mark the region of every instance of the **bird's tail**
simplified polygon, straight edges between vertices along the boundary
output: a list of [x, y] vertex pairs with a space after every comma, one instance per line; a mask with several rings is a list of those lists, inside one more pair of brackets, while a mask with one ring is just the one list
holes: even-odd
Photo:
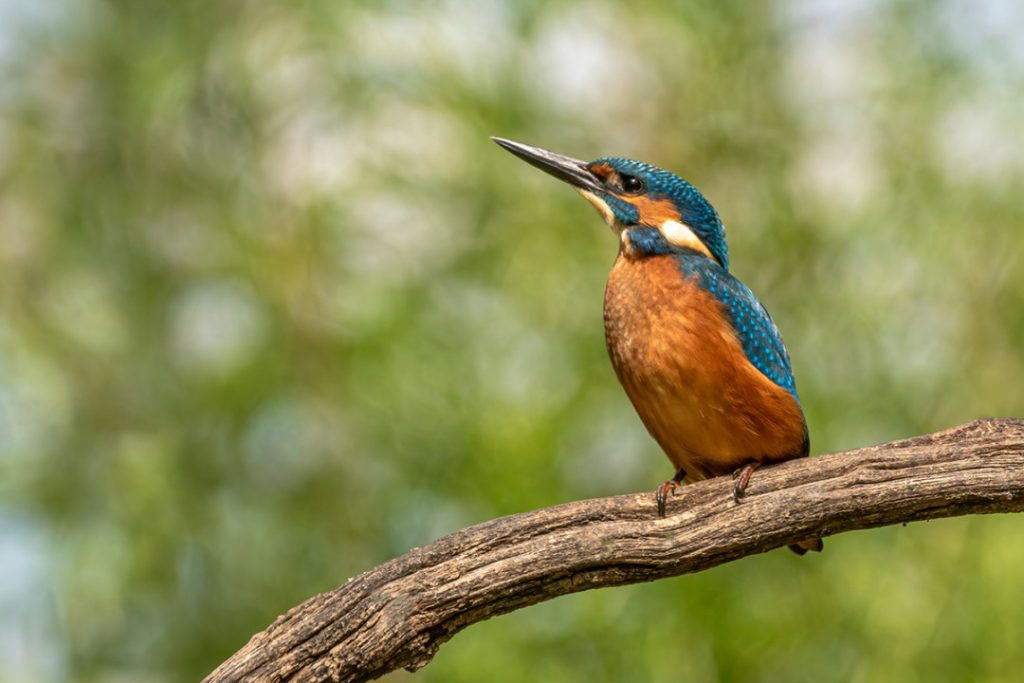
[[819, 552], [823, 550], [823, 540], [820, 538], [815, 537], [815, 538], [806, 539], [795, 544], [788, 545], [789, 549], [798, 555], [803, 555], [808, 551]]

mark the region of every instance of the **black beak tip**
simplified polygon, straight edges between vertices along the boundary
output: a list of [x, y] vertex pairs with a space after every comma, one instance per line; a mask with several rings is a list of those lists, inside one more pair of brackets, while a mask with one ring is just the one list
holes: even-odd
[[490, 139], [498, 145], [508, 151], [518, 156], [523, 154], [525, 149], [529, 149], [529, 146], [504, 138], [497, 136], [490, 136]]
[[497, 144], [519, 158], [555, 177], [580, 189], [593, 190], [599, 190], [596, 179], [586, 168], [585, 162], [535, 147], [496, 136], [490, 138]]

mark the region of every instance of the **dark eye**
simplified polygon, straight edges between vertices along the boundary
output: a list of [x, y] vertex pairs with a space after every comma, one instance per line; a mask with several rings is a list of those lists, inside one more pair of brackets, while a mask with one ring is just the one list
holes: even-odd
[[622, 187], [624, 192], [632, 194], [637, 194], [643, 191], [644, 186], [642, 181], [637, 177], [629, 175], [621, 175], [620, 178]]

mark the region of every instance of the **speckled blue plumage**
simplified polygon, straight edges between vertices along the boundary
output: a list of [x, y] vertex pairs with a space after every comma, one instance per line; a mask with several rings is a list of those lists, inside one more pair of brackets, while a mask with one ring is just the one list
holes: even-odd
[[798, 400], [789, 356], [778, 329], [768, 312], [746, 285], [716, 264], [701, 256], [694, 254], [677, 256], [684, 274], [689, 270], [698, 276], [700, 285], [725, 306], [730, 321], [739, 338], [745, 354], [752, 364], [768, 378], [791, 393]]
[[690, 249], [681, 249], [668, 243], [658, 230], [644, 226], [635, 226], [628, 230], [631, 245], [639, 252], [650, 255], [671, 255], [678, 261], [681, 275], [696, 280], [699, 286], [710, 293], [723, 304], [729, 320], [749, 361], [766, 377], [789, 392], [798, 400], [790, 359], [778, 328], [767, 311], [748, 287], [712, 260]]
[[[635, 176], [643, 180], [646, 186], [646, 193], [652, 196], [671, 199], [679, 212], [681, 222], [689, 226], [708, 248], [724, 269], [728, 270], [728, 254], [724, 227], [716, 210], [694, 186], [676, 174], [643, 162], [617, 157], [605, 157], [594, 161], [591, 165], [606, 164], [620, 173]], [[611, 207], [622, 224], [628, 225], [636, 222], [636, 209], [631, 204], [612, 198]]]

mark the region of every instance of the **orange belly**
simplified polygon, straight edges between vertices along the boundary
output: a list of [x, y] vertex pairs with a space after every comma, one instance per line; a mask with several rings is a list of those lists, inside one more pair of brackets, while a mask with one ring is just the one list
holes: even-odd
[[611, 272], [606, 289], [604, 314], [607, 346], [616, 374], [646, 427], [677, 469], [685, 469], [689, 481], [729, 473], [747, 463], [769, 463], [806, 455], [806, 424], [796, 397], [767, 378], [750, 363], [719, 302], [694, 281], [681, 276], [678, 261], [669, 255], [633, 259], [620, 254]]

